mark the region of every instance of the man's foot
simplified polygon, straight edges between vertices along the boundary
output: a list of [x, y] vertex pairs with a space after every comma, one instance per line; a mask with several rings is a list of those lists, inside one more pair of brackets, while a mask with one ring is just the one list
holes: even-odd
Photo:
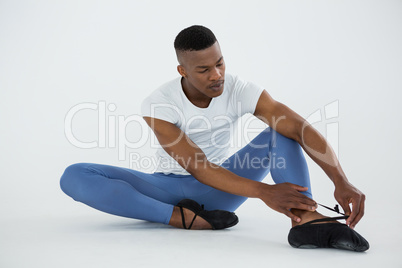
[[196, 201], [189, 199], [182, 199], [174, 208], [173, 213], [171, 218], [170, 225], [180, 228], [191, 229], [209, 229], [218, 230], [227, 228], [231, 227], [235, 225], [239, 222], [238, 218], [234, 212], [227, 211], [218, 209], [209, 211], [204, 209], [204, 205], [199, 205]]
[[[175, 206], [170, 220], [169, 225], [179, 228], [184, 228], [183, 224], [182, 223], [182, 218], [181, 214], [180, 209], [179, 207]], [[196, 230], [208, 229], [212, 229], [212, 226], [207, 221], [202, 218], [198, 216], [197, 216], [194, 221], [191, 227], [191, 229]], [[184, 217], [186, 226], [190, 226], [191, 223], [194, 217], [195, 213], [188, 209], [184, 208], [183, 209]]]
[[[292, 220], [292, 227], [294, 227], [298, 225], [301, 225], [310, 221], [318, 219], [327, 218], [327, 217], [321, 214], [316, 211], [308, 211], [304, 210], [292, 209], [291, 212], [302, 219], [300, 220], [302, 221], [298, 222]], [[330, 220], [332, 221], [328, 221], [328, 223], [339, 223], [339, 222], [335, 220]], [[311, 223], [314, 224], [316, 223]]]
[[369, 249], [369, 244], [367, 240], [358, 233], [346, 225], [337, 222], [335, 223], [326, 223], [297, 225], [290, 230], [288, 237], [288, 242], [292, 247], [305, 249], [324, 248], [331, 248], [348, 250], [362, 252]]
[[330, 220], [323, 222], [315, 222], [309, 223], [310, 221], [318, 219], [328, 218], [315, 211], [314, 212], [308, 211], [295, 210], [291, 209], [293, 213], [301, 218], [301, 222], [292, 221], [292, 227], [288, 236], [288, 242], [292, 247], [309, 249], [314, 248], [332, 248], [350, 250], [360, 252], [366, 251], [369, 247], [367, 240], [355, 231], [346, 225], [334, 220]]

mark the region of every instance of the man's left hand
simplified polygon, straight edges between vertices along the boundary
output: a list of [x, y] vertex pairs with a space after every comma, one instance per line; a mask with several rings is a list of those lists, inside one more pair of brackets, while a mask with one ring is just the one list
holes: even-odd
[[[342, 207], [346, 215], [349, 215], [349, 217], [346, 221], [346, 223], [349, 227], [353, 229], [363, 216], [364, 215], [365, 201], [365, 195], [359, 190], [347, 181], [342, 181], [342, 182], [335, 184], [335, 190], [334, 194], [335, 198]], [[352, 205], [352, 212], [350, 209], [349, 203], [353, 204]]]

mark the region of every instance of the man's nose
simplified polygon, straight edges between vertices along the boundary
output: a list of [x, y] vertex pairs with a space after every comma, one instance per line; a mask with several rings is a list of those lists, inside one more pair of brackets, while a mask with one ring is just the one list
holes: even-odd
[[210, 80], [214, 81], [218, 80], [222, 77], [221, 70], [215, 67], [212, 71], [210, 76]]

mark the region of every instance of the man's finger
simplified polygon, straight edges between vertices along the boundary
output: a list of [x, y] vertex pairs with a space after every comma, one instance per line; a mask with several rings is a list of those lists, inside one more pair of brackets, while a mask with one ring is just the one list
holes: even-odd
[[347, 202], [341, 201], [343, 202], [339, 202], [339, 203], [344, 211], [345, 215], [350, 215], [351, 213], [350, 206], [349, 208], [349, 203]]
[[294, 221], [299, 222], [302, 220], [297, 216], [293, 214], [290, 210], [285, 210], [283, 213]]
[[315, 211], [315, 210], [318, 206], [317, 202], [314, 201], [314, 200], [307, 197], [303, 195], [299, 200], [300, 201], [298, 201], [301, 206], [308, 206], [308, 209], [303, 209], [306, 210], [310, 210]]
[[316, 205], [315, 207], [314, 203], [310, 204], [307, 204], [300, 201], [301, 202], [294, 202], [292, 208], [302, 210], [311, 211], [315, 211], [316, 209]]
[[353, 230], [357, 224], [364, 215], [365, 205], [365, 199], [364, 195], [362, 199], [361, 199], [359, 212], [358, 214], [350, 225], [350, 226]]
[[294, 189], [298, 191], [307, 191], [308, 189], [308, 187], [305, 187], [298, 185], [290, 183], [288, 183], [289, 185], [290, 186]]
[[352, 212], [347, 220], [347, 225], [350, 225], [354, 221], [356, 216], [358, 215], [360, 210], [361, 198], [357, 199], [359, 200], [352, 199]]

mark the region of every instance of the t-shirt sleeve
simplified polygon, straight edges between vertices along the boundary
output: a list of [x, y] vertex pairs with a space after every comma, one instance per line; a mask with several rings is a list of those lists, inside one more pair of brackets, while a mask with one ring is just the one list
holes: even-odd
[[234, 87], [233, 101], [236, 109], [240, 109], [242, 115], [249, 113], [254, 114], [259, 98], [261, 94], [264, 89], [263, 87], [236, 77]]
[[178, 107], [170, 102], [166, 99], [160, 97], [156, 97], [151, 95], [142, 101], [141, 107], [141, 113], [143, 117], [150, 117], [160, 119], [171, 123], [176, 125], [178, 123], [179, 117], [180, 112]]

